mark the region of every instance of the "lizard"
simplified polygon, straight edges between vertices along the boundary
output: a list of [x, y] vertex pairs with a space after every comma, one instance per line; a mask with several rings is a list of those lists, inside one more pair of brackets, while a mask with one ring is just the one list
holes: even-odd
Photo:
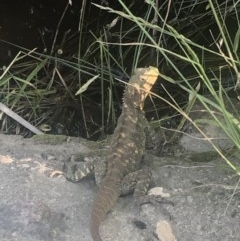
[[[101, 224], [105, 219], [108, 212], [110, 211], [120, 195], [128, 194], [131, 188], [134, 192], [135, 199], [140, 196], [146, 194], [151, 180], [151, 172], [148, 170], [140, 169], [140, 163], [145, 149], [146, 135], [146, 130], [150, 127], [143, 110], [144, 103], [158, 77], [159, 73], [158, 69], [151, 66], [147, 68], [137, 68], [126, 86], [123, 97], [123, 103], [122, 112], [119, 118], [114, 132], [111, 138], [108, 151], [106, 155], [106, 172], [102, 180], [97, 194], [93, 203], [90, 219], [90, 230], [93, 241], [102, 241], [99, 230]], [[89, 163], [85, 172], [77, 169], [74, 164], [69, 170], [65, 164], [64, 171], [67, 179], [71, 181], [77, 182], [94, 170], [94, 163]], [[143, 181], [145, 178], [145, 186]]]

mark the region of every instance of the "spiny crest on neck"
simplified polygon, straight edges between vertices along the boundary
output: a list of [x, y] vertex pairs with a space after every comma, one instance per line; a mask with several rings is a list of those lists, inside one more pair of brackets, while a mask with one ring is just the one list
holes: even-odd
[[147, 68], [138, 68], [132, 76], [129, 81], [129, 82], [126, 87], [124, 94], [123, 100], [124, 104], [128, 105], [132, 105], [137, 108], [143, 109], [145, 100], [149, 94], [159, 75], [159, 72], [157, 68], [151, 66]]

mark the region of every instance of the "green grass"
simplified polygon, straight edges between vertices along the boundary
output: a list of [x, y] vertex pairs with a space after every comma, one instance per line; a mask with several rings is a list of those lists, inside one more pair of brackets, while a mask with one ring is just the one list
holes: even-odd
[[[225, 4], [220, 5], [215, 1], [210, 0], [205, 4], [206, 15], [211, 16], [210, 24], [214, 24], [218, 31], [217, 35], [211, 32], [212, 42], [212, 46], [202, 46], [192, 37], [196, 32], [191, 33], [190, 31], [184, 34], [179, 33], [181, 30], [173, 21], [170, 25], [167, 20], [168, 12], [164, 18], [156, 9], [153, 1], [146, 1], [149, 5], [148, 12], [144, 18], [133, 15], [130, 9], [120, 0], [119, 1], [125, 11], [117, 11], [108, 7], [97, 6], [109, 12], [114, 13], [122, 18], [134, 23], [133, 26], [139, 28], [139, 37], [136, 42], [126, 43], [117, 43], [122, 46], [135, 46], [135, 57], [132, 66], [135, 68], [140, 61], [140, 56], [144, 52], [144, 48], [148, 48], [155, 53], [156, 58], [163, 58], [166, 64], [165, 68], [170, 69], [168, 75], [162, 75], [162, 81], [167, 81], [175, 84], [187, 93], [189, 97], [188, 104], [183, 108], [178, 105], [177, 101], [170, 95], [169, 100], [155, 94], [155, 96], [165, 102], [183, 116], [182, 120], [177, 131], [181, 130], [185, 120], [190, 121], [202, 135], [206, 139], [211, 143], [213, 147], [232, 169], [239, 175], [239, 167], [232, 162], [225, 154], [226, 152], [222, 150], [214, 144], [208, 136], [208, 133], [204, 133], [199, 126], [199, 123], [209, 124], [211, 120], [205, 119], [199, 120], [195, 122], [189, 117], [189, 113], [196, 100], [200, 102], [212, 117], [212, 122], [223, 130], [232, 142], [237, 151], [240, 149], [240, 133], [239, 112], [232, 103], [228, 93], [236, 91], [239, 87], [239, 59], [238, 55], [240, 26], [238, 16], [239, 9], [240, 5], [232, 1], [229, 5]], [[236, 79], [235, 84], [229, 87], [224, 87], [224, 81], [222, 74], [225, 69], [234, 75]], [[235, 34], [229, 32], [233, 25], [226, 25], [226, 19], [230, 16], [235, 19], [237, 26]], [[155, 11], [154, 16], [159, 20], [160, 24], [149, 21], [150, 11]], [[161, 42], [164, 38], [168, 40], [172, 46], [165, 47]], [[204, 89], [211, 98], [205, 96], [199, 92], [199, 88]], [[193, 84], [189, 76], [195, 76], [197, 80]], [[214, 75], [217, 80], [217, 86], [213, 84], [212, 78]], [[200, 30], [204, 31], [204, 25], [203, 23]], [[192, 16], [192, 20], [197, 18], [197, 16]], [[160, 38], [156, 39], [153, 33]], [[188, 68], [189, 72], [184, 71]], [[158, 61], [154, 63], [162, 63]], [[206, 23], [205, 26], [210, 26]]]

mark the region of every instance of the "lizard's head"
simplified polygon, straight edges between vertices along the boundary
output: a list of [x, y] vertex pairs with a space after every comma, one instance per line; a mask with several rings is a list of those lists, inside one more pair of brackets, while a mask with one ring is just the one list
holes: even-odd
[[128, 104], [132, 104], [136, 107], [140, 108], [142, 110], [144, 106], [144, 103], [146, 98], [149, 94], [159, 75], [159, 73], [158, 69], [153, 67], [148, 67], [150, 68], [138, 68], [132, 76], [128, 84], [126, 90], [124, 94], [124, 102], [128, 102]]

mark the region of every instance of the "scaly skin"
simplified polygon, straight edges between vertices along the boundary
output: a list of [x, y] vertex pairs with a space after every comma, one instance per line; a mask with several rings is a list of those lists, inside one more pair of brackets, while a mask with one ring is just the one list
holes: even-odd
[[102, 241], [99, 231], [100, 224], [103, 222], [107, 214], [116, 202], [120, 194], [121, 183], [126, 175], [134, 171], [139, 170], [139, 166], [145, 147], [145, 143], [146, 137], [145, 133], [146, 121], [143, 110], [144, 102], [157, 78], [159, 74], [158, 69], [151, 67], [144, 69], [137, 69], [135, 73], [131, 78], [127, 86], [124, 94], [122, 115], [119, 118], [117, 126], [112, 137], [109, 150], [109, 154], [107, 156], [107, 171], [105, 176], [102, 181], [93, 205], [90, 221], [90, 229], [93, 241]]

